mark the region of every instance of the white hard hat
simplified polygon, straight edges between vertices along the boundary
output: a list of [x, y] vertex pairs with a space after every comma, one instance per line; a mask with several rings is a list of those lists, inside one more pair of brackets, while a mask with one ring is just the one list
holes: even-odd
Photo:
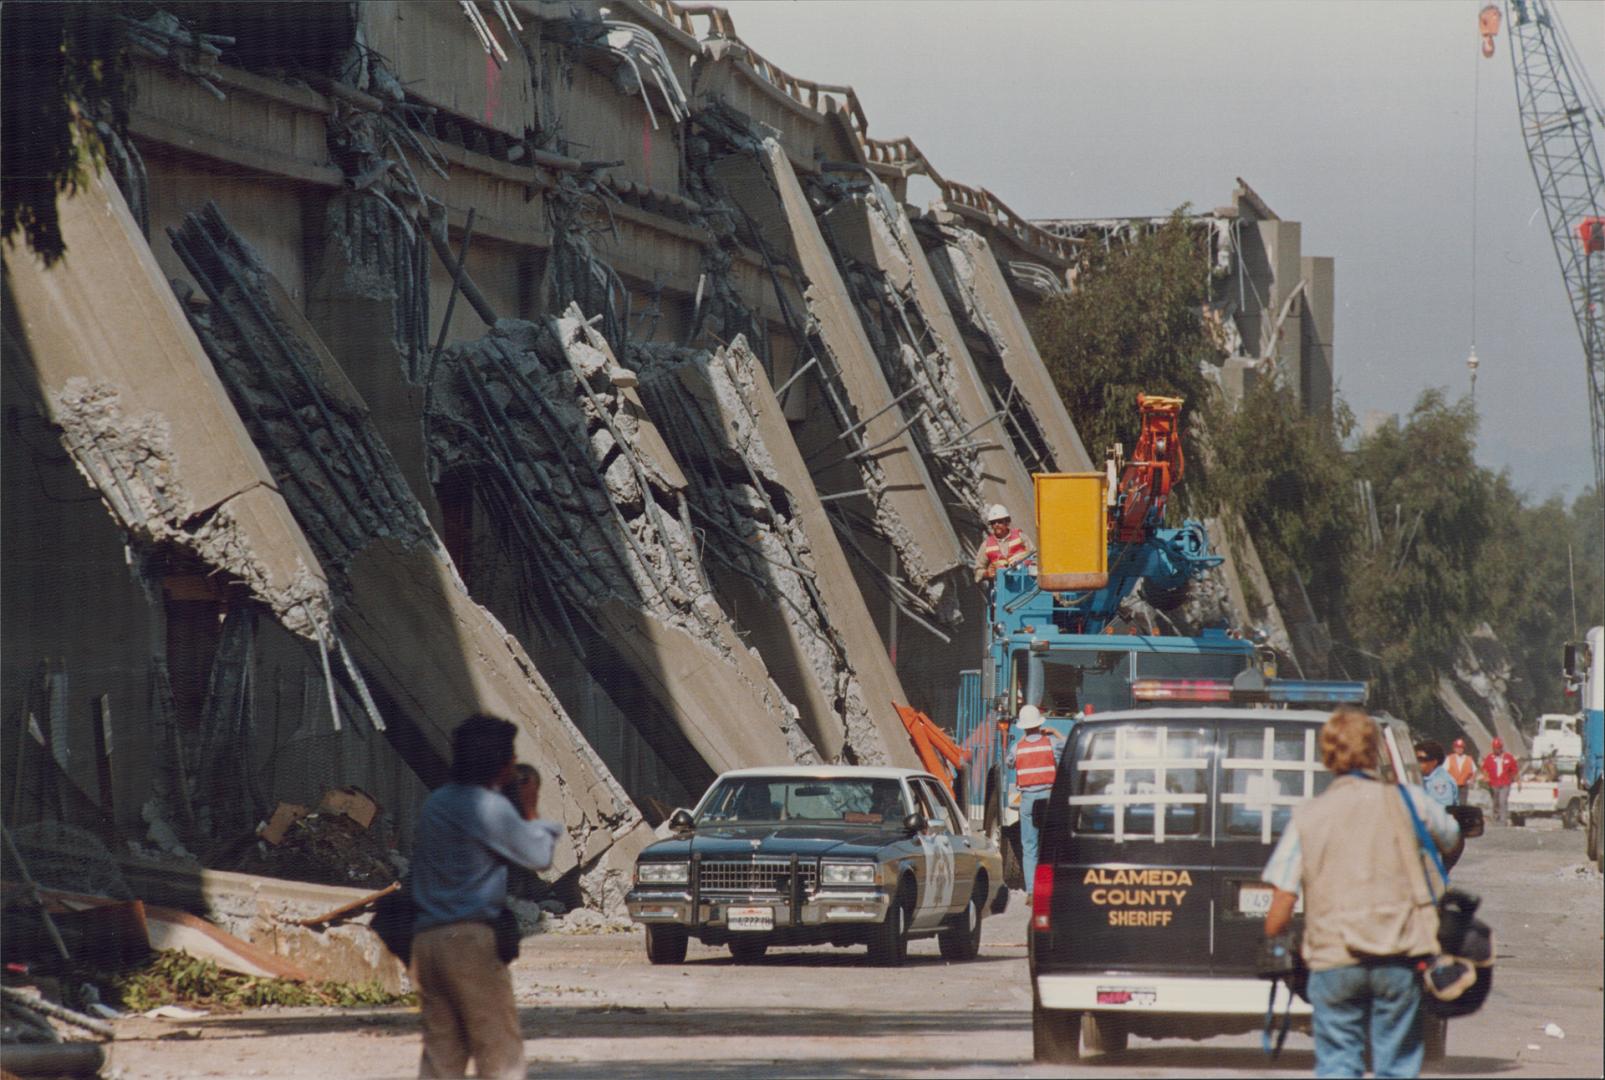
[[1041, 727], [1044, 722], [1041, 712], [1037, 706], [1026, 704], [1020, 708], [1017, 719], [1018, 725], [1023, 731], [1032, 731]]
[[1000, 520], [1010, 519], [1011, 515], [1007, 509], [1001, 504], [993, 504], [988, 508], [985, 519], [988, 524]]

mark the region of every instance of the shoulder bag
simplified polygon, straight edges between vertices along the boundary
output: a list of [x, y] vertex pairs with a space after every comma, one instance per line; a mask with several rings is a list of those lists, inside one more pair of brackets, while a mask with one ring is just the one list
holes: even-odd
[[1450, 887], [1448, 873], [1436, 845], [1414, 807], [1404, 786], [1397, 786], [1422, 851], [1427, 854], [1443, 885], [1441, 893], [1433, 888], [1433, 876], [1422, 861], [1429, 894], [1435, 895], [1439, 918], [1438, 955], [1418, 963], [1425, 992], [1423, 1003], [1429, 1015], [1446, 1018], [1468, 1015], [1480, 1009], [1491, 991], [1494, 957], [1491, 929], [1474, 915], [1481, 901], [1476, 895]]

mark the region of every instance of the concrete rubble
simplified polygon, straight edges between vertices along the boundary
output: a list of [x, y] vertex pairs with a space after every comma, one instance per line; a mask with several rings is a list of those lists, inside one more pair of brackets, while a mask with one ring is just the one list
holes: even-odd
[[[594, 641], [607, 641], [706, 766], [718, 772], [752, 760], [818, 761], [819, 753], [799, 724], [796, 710], [769, 677], [761, 657], [743, 643], [706, 583], [685, 498], [686, 480], [634, 390], [635, 377], [617, 364], [605, 339], [589, 325], [577, 307], [539, 324], [503, 319], [483, 339], [447, 350], [432, 398], [431, 447], [437, 470], [475, 466], [489, 469], [507, 503], [507, 518], [518, 526], [518, 546], [570, 611], [590, 623]], [[659, 739], [660, 753], [671, 762], [679, 757], [671, 741]], [[645, 717], [636, 719], [649, 743], [659, 734]], [[731, 712], [744, 718], [738, 725], [722, 722]]]
[[735, 610], [756, 639], [785, 658], [770, 669], [787, 681], [815, 745], [827, 760], [872, 764], [914, 761], [890, 703], [904, 699], [897, 677], [877, 641], [860, 593], [852, 589], [845, 555], [813, 487], [763, 369], [739, 335], [729, 346], [714, 353], [647, 345], [632, 354], [648, 409], [669, 437], [690, 482], [692, 518], [708, 526], [704, 560], [714, 578], [725, 578], [720, 590], [749, 600]]

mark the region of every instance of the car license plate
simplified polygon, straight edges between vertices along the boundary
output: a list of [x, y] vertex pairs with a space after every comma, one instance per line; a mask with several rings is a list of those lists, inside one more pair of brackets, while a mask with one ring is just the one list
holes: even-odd
[[[1275, 889], [1268, 885], [1243, 884], [1238, 888], [1238, 909], [1240, 913], [1262, 917], [1268, 915]], [[1295, 903], [1294, 912], [1302, 913], [1303, 909], [1302, 894], [1300, 893]]]
[[774, 929], [774, 910], [769, 906], [752, 906], [750, 907], [733, 907], [727, 908], [726, 916], [727, 928], [733, 931], [766, 931]]
[[1096, 988], [1096, 1002], [1100, 1005], [1150, 1007], [1157, 1003], [1157, 989], [1149, 987], [1105, 987], [1101, 986]]

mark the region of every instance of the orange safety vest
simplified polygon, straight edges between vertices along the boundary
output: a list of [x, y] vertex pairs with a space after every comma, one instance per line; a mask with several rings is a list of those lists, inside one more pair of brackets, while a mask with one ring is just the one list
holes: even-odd
[[1027, 736], [1016, 745], [1014, 756], [1017, 786], [1022, 790], [1051, 787], [1057, 772], [1054, 741], [1051, 737], [1039, 734]]
[[1028, 553], [1028, 547], [1022, 531], [1018, 528], [1013, 528], [1002, 542], [989, 533], [983, 542], [982, 550], [988, 567], [993, 568], [1010, 565], [1022, 558]]
[[1473, 758], [1466, 754], [1455, 754], [1451, 753], [1445, 762], [1445, 767], [1457, 786], [1463, 787], [1468, 785], [1476, 773], [1476, 764]]

